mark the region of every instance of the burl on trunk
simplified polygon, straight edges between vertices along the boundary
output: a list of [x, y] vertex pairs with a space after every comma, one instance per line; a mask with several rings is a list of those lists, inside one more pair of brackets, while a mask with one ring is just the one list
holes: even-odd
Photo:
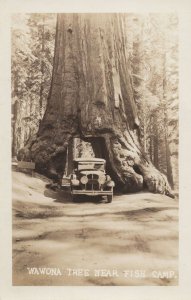
[[69, 141], [75, 136], [79, 136], [83, 139], [91, 142], [97, 157], [104, 157], [107, 161], [108, 171], [123, 192], [137, 192], [147, 187], [149, 191], [171, 195], [171, 190], [166, 177], [157, 170], [143, 152], [139, 142], [139, 121], [133, 95], [131, 77], [129, 73], [127, 48], [126, 41], [124, 15], [120, 14], [59, 14], [58, 17], [52, 82], [45, 115], [40, 125], [38, 133], [19, 153], [19, 159], [31, 159], [36, 162], [37, 170], [53, 178], [61, 178], [64, 172], [66, 157], [66, 151]]

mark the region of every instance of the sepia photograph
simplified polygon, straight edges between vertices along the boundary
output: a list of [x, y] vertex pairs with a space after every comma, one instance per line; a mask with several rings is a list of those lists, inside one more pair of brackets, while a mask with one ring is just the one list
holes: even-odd
[[178, 267], [179, 215], [178, 147], [179, 143], [179, 43], [178, 36], [179, 20], [176, 13], [27, 13], [11, 15], [11, 45], [12, 153], [12, 285], [28, 286], [84, 285], [99, 286], [170, 286], [178, 285], [179, 271]]
[[191, 5], [189, 0], [111, 0], [106, 3], [101, 0], [43, 0], [0, 0], [0, 197], [0, 300], [181, 300], [189, 300], [191, 292], [191, 175], [190, 171], [191, 127], [191, 91], [190, 87], [191, 69]]

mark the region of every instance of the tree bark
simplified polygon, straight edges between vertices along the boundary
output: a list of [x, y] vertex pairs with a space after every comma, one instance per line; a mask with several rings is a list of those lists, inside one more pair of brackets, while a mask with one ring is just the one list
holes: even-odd
[[19, 159], [33, 159], [36, 163], [36, 169], [53, 178], [62, 176], [66, 159], [66, 150], [70, 141], [74, 136], [78, 136], [82, 139], [91, 142], [96, 155], [104, 157], [107, 162], [107, 169], [119, 188], [125, 192], [136, 192], [142, 190], [145, 185], [149, 191], [172, 195], [170, 187], [165, 176], [156, 169], [142, 151], [139, 141], [138, 130], [139, 122], [136, 107], [134, 100], [131, 77], [129, 73], [128, 58], [125, 39], [125, 28], [124, 15], [120, 14], [59, 14], [58, 17], [52, 82], [46, 111], [41, 123], [37, 136], [19, 152]]

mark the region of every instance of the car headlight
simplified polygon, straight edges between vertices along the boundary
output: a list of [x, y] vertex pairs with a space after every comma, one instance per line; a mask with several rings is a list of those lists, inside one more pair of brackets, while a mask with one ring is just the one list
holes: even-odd
[[87, 176], [83, 176], [83, 178], [82, 176], [80, 180], [82, 184], [87, 184], [88, 180]]
[[115, 185], [114, 181], [109, 181], [108, 183], [107, 181], [107, 186], [110, 187], [114, 187]]
[[72, 185], [75, 186], [79, 186], [79, 180], [75, 179], [72, 179], [71, 182]]
[[105, 180], [105, 176], [103, 175], [101, 176], [99, 176], [98, 180], [99, 184], [104, 184], [106, 179]]

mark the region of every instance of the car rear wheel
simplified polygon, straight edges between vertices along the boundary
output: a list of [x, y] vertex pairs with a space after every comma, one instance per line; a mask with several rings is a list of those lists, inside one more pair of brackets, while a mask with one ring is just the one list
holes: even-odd
[[113, 199], [113, 195], [107, 195], [107, 202], [110, 203], [111, 203]]

